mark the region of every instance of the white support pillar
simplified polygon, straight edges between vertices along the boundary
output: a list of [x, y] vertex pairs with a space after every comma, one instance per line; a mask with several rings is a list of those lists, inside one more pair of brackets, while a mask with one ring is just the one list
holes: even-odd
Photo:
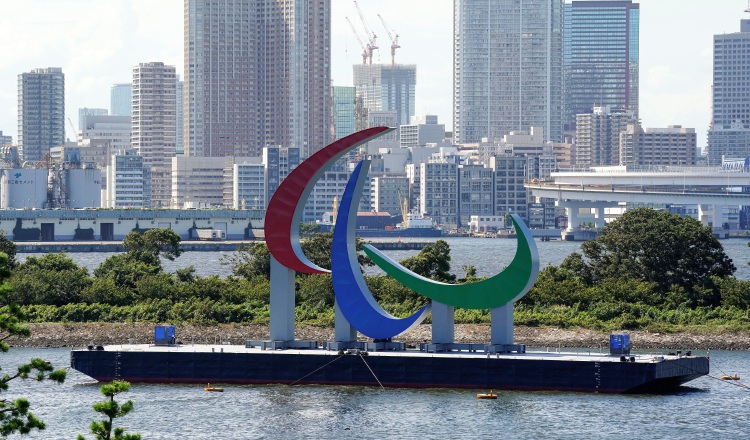
[[568, 232], [574, 232], [578, 226], [579, 220], [579, 211], [580, 205], [577, 203], [569, 203], [566, 207], [566, 212], [568, 219], [568, 224], [566, 230]]
[[287, 268], [279, 263], [273, 256], [271, 256], [270, 279], [270, 339], [277, 341], [291, 341], [295, 339], [295, 271]]
[[432, 307], [431, 311], [432, 315], [432, 344], [451, 344], [455, 342], [455, 307], [434, 301], [432, 301]]
[[491, 345], [514, 344], [513, 304], [512, 302], [503, 306], [491, 309]]
[[596, 208], [597, 215], [596, 222], [596, 226], [597, 230], [601, 230], [606, 225], [605, 218], [605, 207], [600, 205], [599, 204]]
[[352, 342], [357, 340], [357, 330], [350, 324], [341, 311], [336, 301], [334, 307], [335, 317], [334, 315], [335, 329], [335, 342]]

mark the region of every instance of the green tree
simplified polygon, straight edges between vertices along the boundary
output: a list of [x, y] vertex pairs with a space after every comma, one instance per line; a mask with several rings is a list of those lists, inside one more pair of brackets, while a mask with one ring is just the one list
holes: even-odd
[[159, 257], [167, 258], [171, 261], [180, 256], [182, 252], [180, 245], [181, 238], [175, 232], [170, 229], [162, 228], [148, 229], [143, 235], [136, 232], [132, 232], [126, 235], [123, 241], [123, 246], [131, 257], [137, 260], [153, 266], [162, 266]]
[[234, 253], [226, 255], [222, 258], [222, 264], [230, 265], [233, 275], [247, 279], [251, 279], [257, 276], [262, 276], [270, 280], [270, 269], [271, 255], [265, 243], [256, 243], [252, 244], [241, 244]]
[[17, 263], [15, 258], [17, 252], [17, 248], [16, 244], [12, 240], [8, 239], [2, 231], [0, 231], [0, 252], [5, 253], [8, 258], [8, 268], [13, 269]]
[[320, 225], [312, 223], [303, 223], [305, 222], [301, 223], [300, 222], [299, 231], [300, 236], [305, 237], [320, 233], [321, 229]]
[[[121, 427], [115, 428], [113, 433], [113, 422], [115, 418], [119, 418], [128, 414], [133, 408], [133, 402], [130, 400], [121, 405], [114, 400], [115, 396], [121, 393], [126, 392], [130, 389], [130, 384], [125, 381], [116, 381], [101, 386], [100, 391], [108, 400], [94, 404], [93, 408], [95, 412], [100, 413], [107, 417], [105, 420], [97, 421], [93, 421], [90, 427], [91, 432], [95, 435], [97, 440], [141, 440], [140, 434], [125, 434], [125, 429]], [[85, 440], [84, 435], [78, 435], [77, 440]]]
[[81, 301], [83, 291], [92, 283], [86, 268], [81, 268], [63, 252], [59, 253], [49, 253], [39, 257], [29, 256], [24, 263], [17, 264], [9, 281], [15, 293], [9, 296], [10, 301], [23, 305], [36, 304], [54, 305], [58, 306]]
[[[332, 232], [320, 233], [301, 241], [300, 245], [303, 252], [311, 262], [325, 269], [330, 269], [331, 265], [331, 255], [333, 236]], [[362, 253], [358, 253], [358, 262], [361, 268], [373, 265], [372, 261]], [[361, 251], [363, 242], [358, 236], [355, 242], [357, 251]]]
[[119, 306], [132, 305], [135, 297], [134, 292], [127, 288], [117, 286], [113, 278], [94, 278], [90, 286], [83, 290], [81, 298], [83, 302], [90, 304], [98, 303]]
[[[45, 423], [30, 412], [31, 405], [26, 398], [17, 398], [13, 400], [0, 399], [0, 435], [6, 437], [12, 434], [27, 434], [34, 429], [41, 430], [45, 429]], [[25, 364], [18, 366], [14, 375], [4, 374], [0, 378], [0, 391], [8, 391], [11, 380], [33, 378], [38, 381], [48, 380], [59, 383], [65, 382], [66, 370], [55, 370], [49, 362], [35, 357]], [[24, 317], [19, 307], [15, 304], [11, 304], [0, 313], [0, 351], [5, 352], [9, 351], [9, 346], [5, 341], [10, 337], [20, 337], [29, 336], [30, 330], [21, 324]], [[10, 286], [4, 282], [10, 275], [8, 255], [0, 252], [0, 297], [5, 298], [11, 290]]]
[[445, 240], [437, 240], [434, 244], [425, 246], [418, 255], [404, 259], [399, 263], [408, 269], [418, 274], [438, 281], [450, 283], [455, 282], [456, 276], [450, 273], [450, 263], [451, 259], [450, 252], [450, 247]]
[[[223, 263], [231, 267], [233, 275], [247, 279], [261, 275], [270, 280], [270, 273], [271, 255], [265, 243], [255, 243], [250, 245], [240, 245], [235, 253], [223, 257]], [[332, 243], [333, 233], [319, 233], [301, 241], [301, 248], [305, 256], [313, 263], [325, 269], [330, 269]], [[373, 265], [372, 261], [363, 254], [358, 254], [358, 261], [361, 268]], [[363, 242], [357, 237], [356, 242], [357, 250], [361, 250]]]
[[333, 307], [334, 303], [334, 295], [332, 278], [330, 274], [316, 274], [318, 275], [297, 278], [296, 301], [297, 305], [304, 304], [308, 306], [319, 310], [328, 307]]
[[734, 274], [735, 267], [718, 240], [714, 237], [710, 228], [703, 226], [695, 219], [644, 208], [629, 211], [603, 228], [598, 238], [581, 244], [583, 253], [588, 260], [586, 264], [591, 274], [591, 282], [596, 283], [608, 278], [628, 277], [655, 283], [661, 292], [668, 292], [674, 284], [688, 290], [698, 289], [711, 276], [725, 277]]
[[129, 253], [124, 253], [111, 256], [107, 258], [95, 269], [93, 273], [96, 278], [108, 278], [112, 279], [118, 288], [122, 288], [135, 289], [137, 282], [144, 277], [161, 273], [162, 269], [161, 263], [157, 266], [143, 262]]

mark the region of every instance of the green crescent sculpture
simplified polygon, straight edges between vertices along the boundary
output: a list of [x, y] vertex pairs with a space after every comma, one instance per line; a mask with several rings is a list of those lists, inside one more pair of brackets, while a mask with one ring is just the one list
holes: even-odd
[[437, 302], [460, 308], [473, 309], [491, 309], [516, 301], [528, 292], [535, 282], [539, 269], [539, 259], [536, 244], [527, 225], [516, 215], [510, 215], [517, 234], [517, 249], [513, 260], [503, 271], [487, 279], [473, 283], [459, 284], [449, 284], [435, 281], [416, 274], [403, 267], [370, 245], [365, 245], [364, 250], [368, 257], [386, 273], [405, 286], [426, 297]]

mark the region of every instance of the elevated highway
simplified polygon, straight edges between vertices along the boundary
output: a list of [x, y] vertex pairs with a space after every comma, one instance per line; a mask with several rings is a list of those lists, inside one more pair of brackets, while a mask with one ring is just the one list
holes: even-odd
[[[628, 171], [623, 167], [609, 167], [586, 171], [568, 171], [552, 173], [550, 180], [528, 182], [525, 186], [530, 189], [533, 196], [556, 199], [559, 206], [564, 206], [568, 215], [568, 230], [562, 234], [573, 235], [583, 218], [593, 220], [598, 229], [604, 226], [604, 209], [629, 204], [697, 206], [697, 218], [707, 225], [737, 224], [740, 205], [750, 205], [750, 172], [740, 171], [720, 171], [715, 168], [695, 168], [655, 167], [646, 171]], [[581, 213], [581, 209], [595, 210], [597, 214], [593, 217]]]

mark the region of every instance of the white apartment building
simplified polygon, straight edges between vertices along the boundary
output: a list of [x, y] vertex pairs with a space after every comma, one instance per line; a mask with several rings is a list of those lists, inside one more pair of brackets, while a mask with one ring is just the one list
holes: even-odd
[[267, 199], [267, 166], [260, 162], [260, 158], [248, 158], [241, 163], [235, 163], [233, 166], [233, 178], [232, 182], [233, 198], [232, 209], [265, 209], [269, 199]]
[[112, 156], [110, 165], [107, 169], [107, 186], [104, 207], [111, 208], [151, 208], [151, 175], [149, 167], [145, 165], [143, 157], [138, 155], [134, 149], [120, 151]]
[[132, 132], [131, 145], [144, 159], [144, 164], [151, 168], [152, 184], [152, 207], [170, 207], [172, 197], [172, 175], [171, 171], [172, 159], [176, 153], [176, 75], [174, 66], [166, 66], [161, 62], [141, 63], [133, 68], [132, 83]]

